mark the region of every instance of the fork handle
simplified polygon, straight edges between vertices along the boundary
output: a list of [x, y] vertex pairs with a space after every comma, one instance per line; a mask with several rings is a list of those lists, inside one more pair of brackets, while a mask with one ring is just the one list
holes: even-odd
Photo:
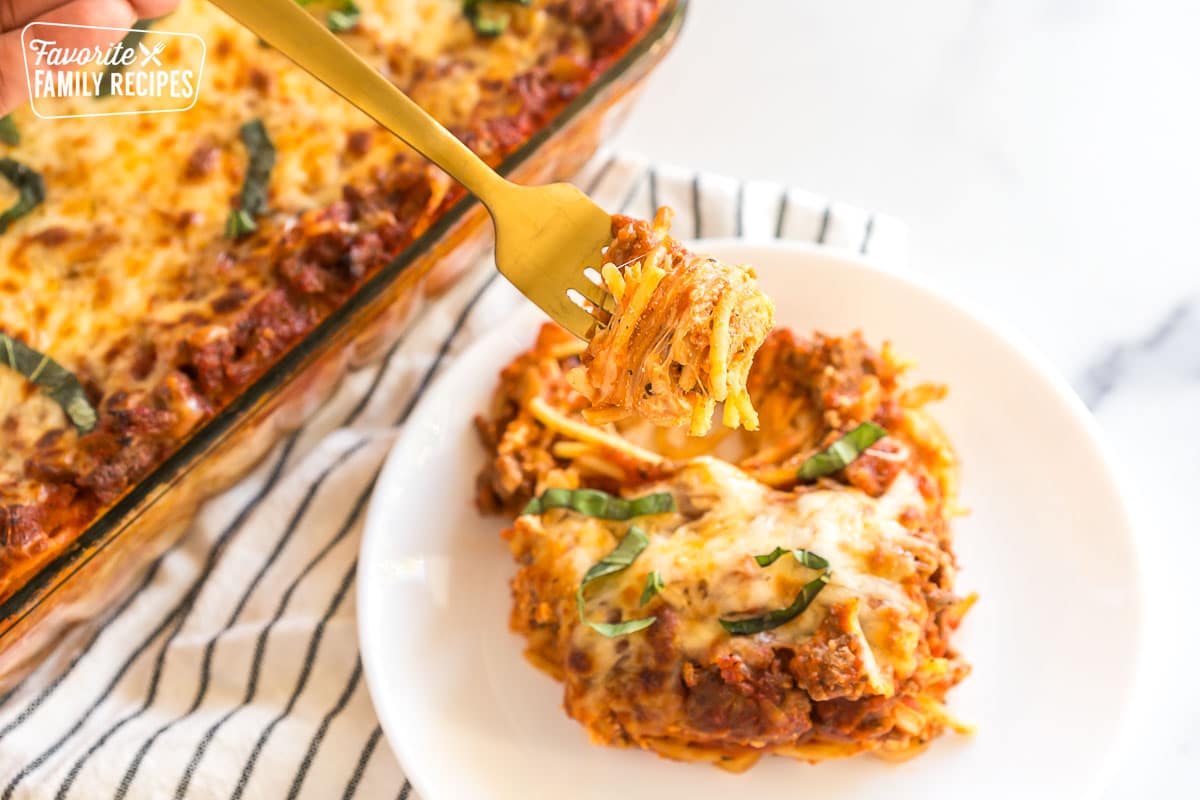
[[214, 4], [344, 98], [364, 112], [453, 177], [491, 209], [502, 191], [510, 184], [417, 104], [368, 64], [294, 0], [211, 0]]

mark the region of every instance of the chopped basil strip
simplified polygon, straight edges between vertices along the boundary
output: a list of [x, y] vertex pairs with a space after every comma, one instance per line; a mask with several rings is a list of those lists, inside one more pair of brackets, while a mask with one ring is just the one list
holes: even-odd
[[482, 36], [490, 38], [498, 37], [507, 27], [509, 20], [507, 16], [498, 16], [492, 13], [479, 11], [478, 3], [472, 3], [469, 18], [476, 33]]
[[616, 548], [589, 569], [585, 574], [581, 584], [581, 589], [596, 579], [621, 571], [630, 566], [637, 557], [649, 545], [649, 540], [643, 530], [635, 525], [630, 527], [628, 531]]
[[19, 131], [11, 114], [0, 118], [0, 142], [11, 146], [15, 146], [19, 144], [21, 139]]
[[0, 162], [0, 173], [19, 193], [18, 202], [0, 214], [0, 234], [6, 232], [11, 223], [30, 212], [45, 200], [45, 186], [42, 176], [31, 168], [10, 158], [2, 158]]
[[249, 154], [249, 160], [241, 194], [241, 207], [250, 214], [259, 215], [267, 210], [267, 190], [271, 171], [275, 163], [276, 151], [261, 120], [256, 119], [243, 124], [239, 130], [239, 135]]
[[674, 497], [668, 492], [653, 493], [632, 499], [621, 498], [596, 489], [569, 489], [553, 488], [545, 490], [540, 497], [532, 499], [523, 510], [521, 514], [540, 514], [551, 508], [568, 508], [584, 515], [602, 519], [623, 521], [634, 517], [675, 511]]
[[257, 230], [257, 224], [251, 216], [245, 211], [241, 209], [234, 209], [230, 213], [226, 221], [225, 234], [227, 238], [234, 239]]
[[726, 631], [734, 635], [749, 635], [773, 629], [790, 621], [803, 613], [829, 581], [832, 573], [824, 572], [804, 586], [792, 604], [785, 608], [774, 610], [760, 616], [737, 620], [720, 619], [719, 622]]
[[657, 621], [655, 615], [616, 623], [602, 623], [583, 620], [589, 627], [608, 638], [613, 638], [637, 632], [649, 627]]
[[632, 526], [616, 548], [588, 570], [585, 574], [575, 594], [580, 621], [605, 636], [611, 638], [636, 632], [648, 627], [656, 621], [655, 616], [613, 623], [604, 623], [592, 622], [586, 619], [584, 605], [584, 590], [587, 585], [600, 578], [623, 570], [628, 567], [649, 544], [649, 539], [643, 531], [636, 526]]
[[249, 154], [249, 160], [240, 198], [240, 206], [231, 212], [226, 224], [226, 237], [235, 238], [258, 229], [253, 218], [267, 211], [267, 192], [270, 174], [276, 160], [276, 151], [261, 120], [256, 119], [241, 125], [239, 135]]
[[827, 448], [807, 459], [799, 469], [798, 476], [801, 480], [812, 480], [838, 472], [856, 459], [868, 448], [887, 434], [886, 430], [873, 422], [864, 422], [843, 436]]
[[639, 605], [644, 606], [652, 597], [660, 592], [663, 588], [664, 584], [660, 574], [657, 570], [652, 570], [647, 576], [642, 595], [641, 596]]
[[[509, 14], [486, 7], [495, 4], [485, 2], [485, 0], [463, 0], [462, 10], [477, 34], [486, 37], [495, 37], [501, 34], [508, 26], [510, 19]], [[525, 6], [530, 5], [530, 0], [495, 0], [496, 5], [501, 1]]]
[[813, 569], [826, 570], [803, 587], [793, 603], [785, 608], [771, 611], [761, 616], [738, 620], [719, 619], [720, 624], [730, 633], [736, 635], [745, 635], [757, 633], [775, 628], [795, 618], [803, 612], [830, 579], [829, 562], [823, 557], [804, 549], [788, 549], [777, 547], [770, 554], [753, 556], [760, 567], [770, 566], [782, 556], [790, 552], [801, 565]]
[[43, 392], [61, 406], [73, 425], [83, 434], [95, 428], [97, 420], [96, 411], [88, 400], [82, 386], [73, 374], [48, 356], [5, 334], [0, 333], [0, 363], [16, 371], [32, 383], [42, 388]]
[[328, 28], [334, 32], [345, 32], [357, 26], [361, 17], [361, 10], [352, 0], [342, 3], [341, 9], [330, 10], [326, 19]]
[[753, 557], [760, 567], [766, 567], [771, 565], [783, 555], [790, 552], [801, 565], [815, 569], [825, 569], [829, 567], [829, 562], [821, 556], [804, 549], [787, 549], [777, 546], [774, 551], [765, 555], [757, 555]]
[[[140, 19], [135, 22], [130, 31], [122, 40], [121, 44], [123, 49], [135, 49], [144, 37], [147, 30], [158, 19], [152, 18], [150, 19]], [[112, 75], [122, 73], [126, 66], [122, 64], [113, 64], [106, 66], [96, 97], [102, 97], [109, 96], [112, 91]]]

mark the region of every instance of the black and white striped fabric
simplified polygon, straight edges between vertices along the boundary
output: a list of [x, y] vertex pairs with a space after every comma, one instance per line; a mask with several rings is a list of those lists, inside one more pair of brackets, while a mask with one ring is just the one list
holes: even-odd
[[[367, 694], [357, 653], [353, 588], [361, 523], [375, 475], [396, 435], [427, 387], [466, 346], [503, 320], [523, 299], [485, 264], [424, 311], [382, 363], [351, 374], [307, 425], [289, 436], [245, 479], [201, 509], [188, 535], [149, 570], [132, 596], [108, 612], [95, 628], [76, 632], [24, 682], [0, 700], [0, 800], [66, 798], [408, 798], [416, 795], [384, 742]], [[647, 165], [638, 159], [599, 157], [576, 180], [607, 207], [646, 217], [661, 203], [676, 209], [674, 232], [682, 238], [726, 237], [802, 239], [860, 252], [889, 265], [904, 262], [905, 230], [897, 221], [789, 188]]]

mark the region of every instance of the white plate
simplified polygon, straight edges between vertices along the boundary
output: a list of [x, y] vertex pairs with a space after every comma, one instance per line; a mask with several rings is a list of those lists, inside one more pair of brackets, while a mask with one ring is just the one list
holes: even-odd
[[946, 734], [921, 756], [897, 766], [869, 757], [812, 765], [769, 757], [741, 776], [703, 765], [674, 763], [644, 752], [597, 747], [561, 709], [561, 687], [522, 659], [522, 639], [508, 630], [512, 560], [498, 535], [504, 520], [479, 517], [472, 504], [475, 475], [484, 458], [470, 420], [485, 407], [502, 364], [531, 344], [541, 317], [531, 310], [477, 343], [441, 376], [415, 411], [381, 474], [368, 517], [359, 566], [359, 628], [366, 676], [384, 731], [410, 779], [425, 800], [632, 800], [757, 798], [934, 798], [1091, 797], [1107, 779], [1135, 676], [1140, 646], [1141, 594], [1131, 523], [1091, 417], [1066, 384], [1036, 358], [934, 291], [859, 261], [798, 245], [754, 245], [725, 241], [697, 245], [722, 260], [756, 265], [762, 287], [775, 299], [779, 325], [844, 333], [860, 327], [872, 343], [887, 339], [920, 363], [917, 375], [951, 384], [950, 398], [935, 410], [962, 456], [964, 500], [973, 513], [956, 525], [962, 589], [982, 594], [956, 640], [975, 670], [949, 697], [952, 711], [980, 728], [972, 738]]

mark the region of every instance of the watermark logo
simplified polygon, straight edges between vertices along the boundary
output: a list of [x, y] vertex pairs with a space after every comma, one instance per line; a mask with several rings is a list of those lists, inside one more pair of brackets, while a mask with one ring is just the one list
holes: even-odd
[[[22, 47], [33, 113], [42, 118], [92, 117], [187, 111], [196, 104], [206, 52], [204, 40], [196, 34], [41, 22], [33, 22], [22, 30]], [[113, 35], [121, 37], [107, 44]]]

